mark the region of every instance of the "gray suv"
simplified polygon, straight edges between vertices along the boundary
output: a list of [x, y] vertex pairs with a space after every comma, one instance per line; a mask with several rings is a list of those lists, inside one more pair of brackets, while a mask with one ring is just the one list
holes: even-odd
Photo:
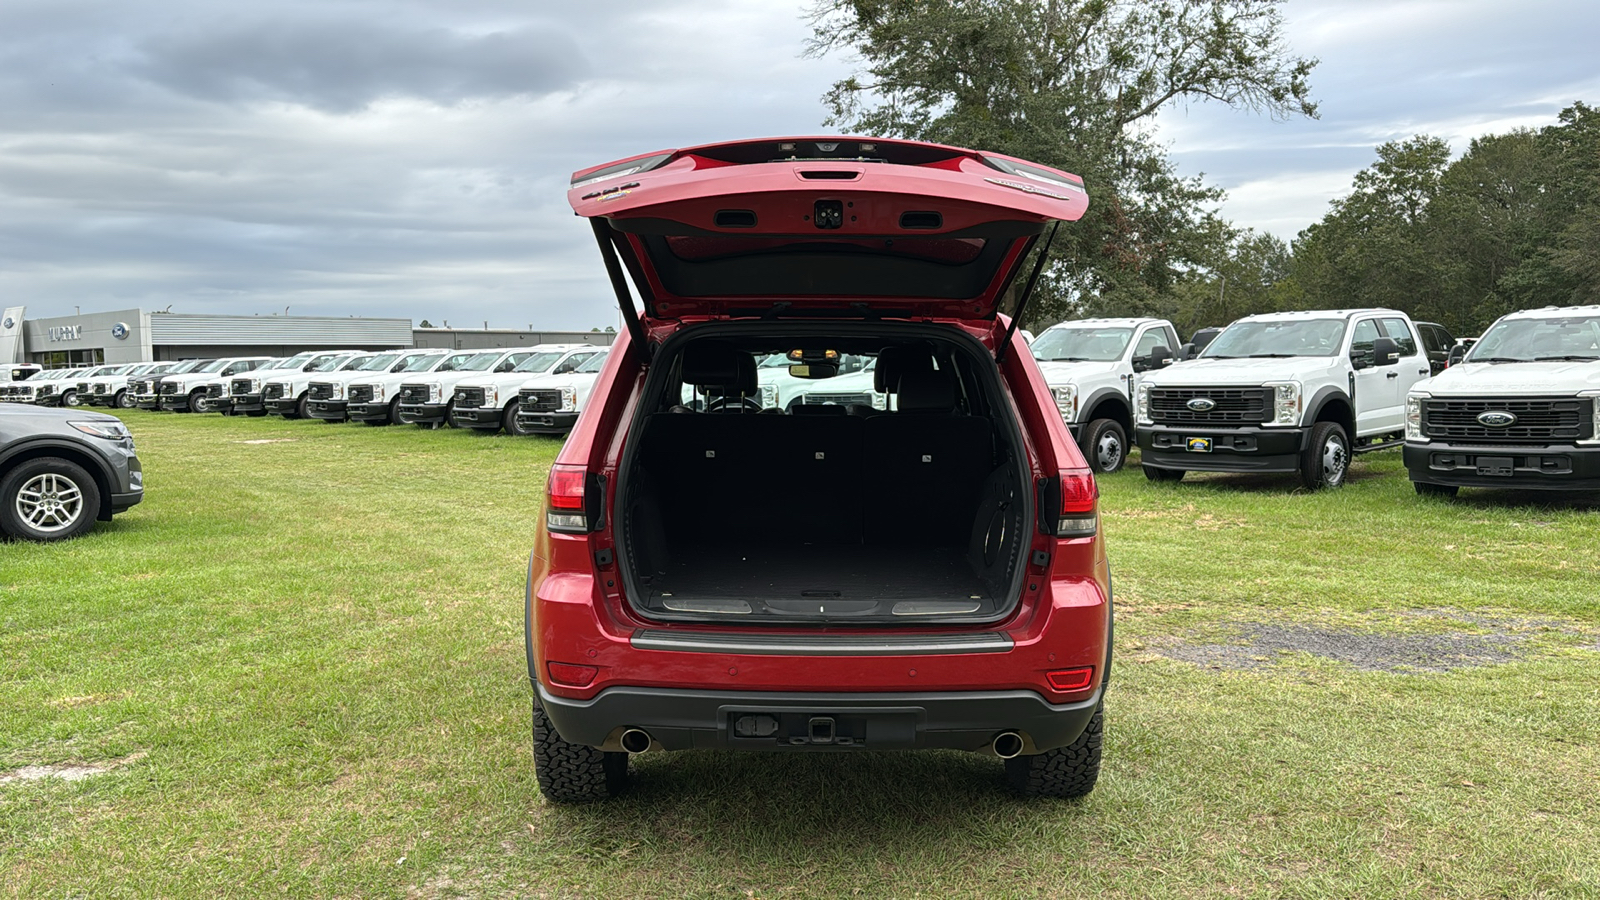
[[55, 409], [10, 405], [0, 409], [0, 532], [14, 539], [52, 541], [75, 537], [90, 529], [96, 519], [106, 521], [143, 500], [142, 470], [130, 431], [114, 416], [77, 409]]

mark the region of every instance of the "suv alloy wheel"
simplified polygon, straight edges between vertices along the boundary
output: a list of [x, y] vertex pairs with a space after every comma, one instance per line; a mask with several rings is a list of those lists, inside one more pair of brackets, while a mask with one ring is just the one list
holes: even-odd
[[100, 504], [100, 491], [92, 476], [75, 462], [55, 457], [45, 457], [24, 462], [9, 472], [0, 484], [0, 530], [12, 537], [36, 541], [56, 541], [78, 536], [93, 526]]

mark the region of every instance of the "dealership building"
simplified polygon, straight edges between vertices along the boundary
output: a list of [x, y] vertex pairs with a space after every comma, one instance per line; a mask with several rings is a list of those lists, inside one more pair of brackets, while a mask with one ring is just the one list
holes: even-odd
[[287, 356], [310, 349], [380, 349], [422, 347], [473, 349], [530, 346], [545, 343], [587, 343], [608, 346], [616, 336], [610, 332], [571, 332], [495, 329], [414, 328], [409, 318], [208, 315], [153, 312], [138, 309], [26, 320], [23, 307], [11, 307], [0, 314], [0, 363], [20, 362], [37, 363], [47, 368], [229, 356]]

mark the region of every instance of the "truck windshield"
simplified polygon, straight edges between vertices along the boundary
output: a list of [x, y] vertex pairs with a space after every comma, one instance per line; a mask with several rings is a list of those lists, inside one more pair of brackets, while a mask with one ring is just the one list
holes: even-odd
[[1562, 317], [1503, 319], [1495, 324], [1479, 339], [1465, 359], [1469, 362], [1592, 361], [1600, 358], [1600, 315]]
[[312, 365], [309, 371], [318, 373], [336, 371], [350, 358], [345, 356], [329, 356], [318, 360]]
[[1292, 357], [1299, 356], [1326, 357], [1338, 355], [1347, 321], [1341, 318], [1280, 321], [1239, 321], [1227, 327], [1201, 354], [1201, 358], [1217, 359], [1263, 357]]
[[[437, 354], [420, 354], [405, 359], [395, 371], [405, 373], [432, 371], [434, 366], [439, 363], [441, 357]], [[465, 359], [466, 355], [455, 355], [451, 359]]]
[[1133, 329], [1128, 327], [1069, 326], [1049, 329], [1029, 347], [1035, 358], [1044, 361], [1095, 361], [1106, 362], [1120, 359], [1132, 337]]
[[537, 353], [526, 359], [514, 368], [513, 372], [524, 373], [539, 373], [546, 372], [560, 360], [568, 351], [550, 351], [552, 352]]
[[606, 361], [608, 354], [604, 353], [599, 353], [584, 362], [576, 369], [576, 373], [595, 373], [600, 371]]
[[[455, 367], [458, 371], [470, 371], [477, 372], [486, 371], [492, 367], [505, 355], [500, 352], [490, 352], [476, 355]], [[442, 366], [440, 371], [447, 371], [451, 369], [447, 366]]]
[[355, 371], [377, 371], [386, 370], [400, 358], [401, 353], [390, 353], [376, 356], [369, 359]]
[[169, 370], [168, 374], [182, 374], [190, 372], [198, 366], [211, 361], [202, 359], [185, 360], [179, 363]]

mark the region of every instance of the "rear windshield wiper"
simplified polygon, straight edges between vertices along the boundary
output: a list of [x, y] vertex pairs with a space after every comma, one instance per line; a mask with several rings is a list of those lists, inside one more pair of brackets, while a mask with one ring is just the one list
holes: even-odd
[[1558, 355], [1556, 356], [1545, 356], [1537, 357], [1532, 361], [1575, 361], [1584, 362], [1597, 361], [1600, 357], [1583, 355]]

